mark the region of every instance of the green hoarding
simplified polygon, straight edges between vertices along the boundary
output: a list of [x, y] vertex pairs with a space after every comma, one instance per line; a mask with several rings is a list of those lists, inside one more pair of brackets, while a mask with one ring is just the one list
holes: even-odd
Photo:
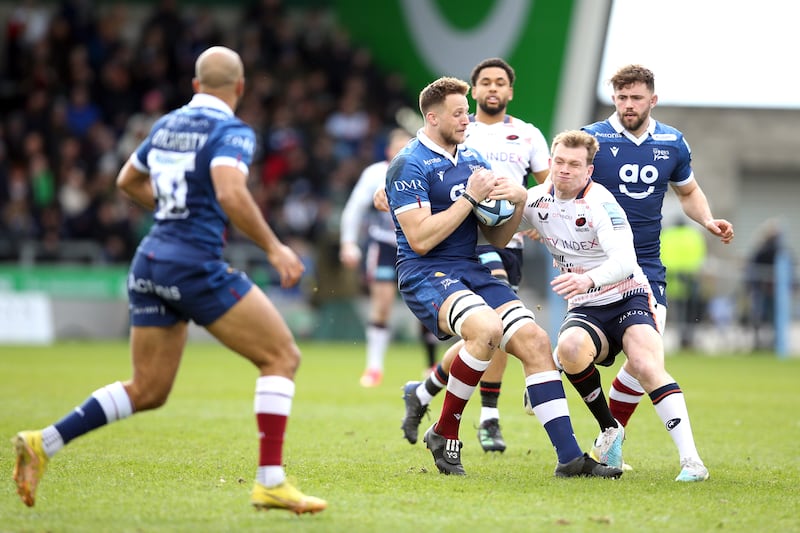
[[26, 268], [2, 266], [0, 270], [0, 292], [41, 292], [55, 298], [72, 299], [106, 300], [127, 299], [127, 268], [122, 267], [40, 266]]
[[564, 63], [574, 2], [570, 0], [383, 0], [368, 2], [361, 0], [337, 0], [336, 9], [341, 24], [348, 29], [354, 42], [368, 46], [375, 56], [376, 62], [387, 70], [404, 73], [410, 93], [414, 96], [433, 79], [444, 75], [455, 76], [468, 81], [471, 68], [484, 58], [497, 56], [506, 59], [516, 70], [515, 97], [509, 108], [511, 114], [537, 125], [548, 138], [552, 135], [556, 102]]

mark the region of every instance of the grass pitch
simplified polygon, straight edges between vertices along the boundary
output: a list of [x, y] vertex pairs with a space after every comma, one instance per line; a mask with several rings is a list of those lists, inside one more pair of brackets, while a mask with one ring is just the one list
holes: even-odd
[[[11, 477], [13, 457], [10, 443], [0, 455], [0, 532], [170, 532], [271, 531], [368, 532], [561, 531], [565, 532], [716, 531], [800, 531], [798, 488], [800, 477], [800, 359], [779, 360], [772, 356], [706, 357], [684, 354], [668, 357], [667, 366], [686, 394], [698, 450], [711, 471], [709, 482], [684, 485], [673, 481], [679, 470], [677, 452], [648, 399], [644, 401], [628, 427], [624, 459], [636, 468], [618, 480], [554, 479], [555, 455], [539, 422], [521, 410], [523, 379], [519, 363], [511, 360], [500, 399], [501, 423], [509, 449], [502, 455], [482, 453], [475, 435], [479, 406], [477, 392], [466, 409], [461, 431], [466, 478], [439, 475], [423, 442], [411, 447], [398, 429], [403, 410], [401, 387], [406, 380], [421, 378], [423, 349], [415, 344], [391, 346], [383, 385], [367, 390], [357, 385], [365, 356], [362, 343], [305, 343], [284, 455], [288, 472], [303, 491], [329, 500], [328, 511], [300, 517], [281, 511], [256, 512], [248, 505], [257, 454], [256, 430], [252, 407], [256, 373], [249, 363], [214, 343], [189, 345], [172, 396], [164, 408], [135, 416], [77, 439], [54, 457], [40, 486], [35, 508], [26, 508], [17, 497]], [[51, 347], [0, 347], [0, 437], [6, 442], [17, 430], [39, 428], [57, 420], [102, 385], [129, 377], [128, 348], [121, 343], [61, 343]], [[587, 450], [598, 428], [568, 383], [566, 387], [578, 440]], [[606, 389], [616, 369], [602, 369]], [[441, 405], [441, 395], [432, 403], [435, 416]], [[432, 421], [424, 420], [421, 434]]]

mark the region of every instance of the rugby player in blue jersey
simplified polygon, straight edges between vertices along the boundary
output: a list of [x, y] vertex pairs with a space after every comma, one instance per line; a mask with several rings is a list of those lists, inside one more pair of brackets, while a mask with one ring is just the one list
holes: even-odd
[[[696, 181], [691, 165], [691, 152], [688, 144], [679, 130], [655, 120], [650, 113], [658, 102], [653, 72], [640, 65], [628, 65], [619, 69], [609, 80], [613, 90], [612, 99], [616, 109], [610, 118], [581, 128], [599, 140], [600, 148], [595, 158], [592, 179], [606, 187], [615, 197], [626, 213], [634, 235], [634, 243], [639, 264], [649, 280], [656, 302], [657, 321], [662, 332], [666, 321], [666, 288], [665, 269], [660, 258], [660, 238], [663, 201], [669, 185], [675, 191], [685, 214], [727, 245], [734, 237], [733, 225], [727, 220], [714, 218], [706, 196]], [[629, 372], [628, 361], [619, 370], [609, 390], [609, 404], [614, 417], [625, 427], [645, 392], [642, 386]], [[593, 449], [593, 455], [597, 456], [597, 450]]]
[[36, 489], [51, 457], [72, 440], [102, 426], [163, 405], [172, 388], [187, 340], [189, 320], [203, 326], [223, 344], [246, 358], [258, 368], [254, 405], [259, 437], [259, 461], [250, 503], [260, 509], [286, 509], [298, 514], [321, 511], [328, 505], [324, 500], [303, 494], [286, 479], [282, 461], [284, 435], [295, 389], [294, 376], [300, 361], [300, 352], [287, 325], [266, 295], [243, 274], [221, 260], [227, 225], [231, 223], [263, 249], [285, 288], [297, 284], [305, 269], [297, 255], [274, 235], [245, 184], [255, 145], [254, 130], [233, 115], [245, 89], [243, 63], [235, 51], [215, 45], [197, 57], [193, 87], [196, 94], [188, 104], [160, 118], [117, 176], [117, 186], [135, 202], [154, 210], [154, 226], [140, 244], [130, 268], [128, 282], [132, 379], [109, 384], [93, 392], [85, 402], [54, 424], [40, 430], [20, 432], [12, 439], [16, 450], [15, 480], [19, 495], [28, 506], [34, 506]]
[[[441, 339], [459, 335], [465, 342], [452, 362], [440, 418], [425, 432], [424, 439], [439, 471], [444, 474], [465, 475], [461, 459], [460, 422], [463, 411], [495, 352], [500, 349], [520, 359], [526, 376], [526, 386], [535, 413], [545, 428], [558, 457], [555, 475], [563, 477], [582, 476], [619, 477], [623, 470], [598, 463], [582, 452], [574, 436], [563, 385], [552, 358], [549, 338], [511, 288], [493, 276], [488, 268], [481, 264], [476, 252], [478, 230], [495, 246], [504, 247], [516, 231], [527, 196], [526, 188], [514, 180], [495, 175], [483, 156], [462, 145], [469, 120], [467, 93], [470, 85], [459, 79], [444, 77], [429, 84], [420, 92], [419, 105], [425, 124], [416, 137], [391, 162], [386, 175], [386, 196], [397, 230], [398, 255], [397, 264], [399, 290], [405, 302], [418, 319]], [[492, 227], [479, 225], [472, 208], [485, 198], [508, 199], [516, 204], [514, 216], [504, 225]]]

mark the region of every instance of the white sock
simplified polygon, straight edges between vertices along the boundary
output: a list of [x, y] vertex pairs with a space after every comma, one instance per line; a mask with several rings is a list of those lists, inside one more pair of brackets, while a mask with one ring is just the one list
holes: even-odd
[[367, 354], [366, 368], [383, 371], [385, 354], [391, 339], [391, 330], [387, 327], [379, 327], [371, 324], [366, 328]]

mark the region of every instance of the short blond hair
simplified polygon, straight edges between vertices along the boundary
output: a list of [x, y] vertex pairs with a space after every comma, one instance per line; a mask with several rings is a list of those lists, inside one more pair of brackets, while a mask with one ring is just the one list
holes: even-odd
[[452, 94], [466, 95], [470, 88], [469, 84], [461, 79], [450, 77], [441, 77], [428, 85], [420, 92], [419, 99], [419, 108], [423, 116], [434, 106], [441, 104], [445, 101], [446, 97]]
[[599, 144], [597, 140], [593, 135], [581, 130], [567, 130], [558, 134], [553, 140], [550, 153], [554, 153], [557, 146], [562, 145], [568, 148], [577, 148], [584, 147], [587, 151], [587, 165], [593, 164], [594, 158], [599, 149]]

